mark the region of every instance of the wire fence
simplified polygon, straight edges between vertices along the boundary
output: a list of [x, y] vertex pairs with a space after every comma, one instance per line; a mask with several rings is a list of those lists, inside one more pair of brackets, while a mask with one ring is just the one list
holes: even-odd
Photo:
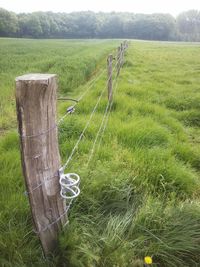
[[[64, 119], [69, 115], [75, 111], [76, 110], [74, 110], [76, 106], [89, 92], [92, 87], [93, 89], [94, 84], [106, 73], [107, 69], [105, 68], [96, 76], [91, 80], [90, 84], [84, 87], [83, 90], [84, 91], [78, 99], [73, 99], [67, 98], [67, 100], [70, 100], [76, 102], [75, 104], [71, 106], [67, 109], [67, 113], [61, 117], [58, 121], [58, 125], [63, 122]], [[121, 62], [122, 64], [122, 60], [121, 58], [124, 52], [125, 51], [121, 50], [120, 51], [119, 55], [117, 52], [116, 55], [115, 54], [114, 59], [116, 59], [116, 62], [113, 68], [113, 71], [115, 71], [119, 65]], [[106, 87], [110, 79], [112, 74], [107, 78], [106, 85], [105, 85]], [[117, 76], [119, 74], [118, 70], [117, 72]], [[121, 65], [119, 68], [120, 69]], [[61, 99], [62, 101], [62, 98]]]
[[[60, 124], [68, 115], [72, 113], [71, 110], [74, 111], [75, 108], [78, 103], [86, 96], [89, 91], [94, 85], [103, 75], [106, 71], [106, 69], [103, 69], [98, 76], [93, 79], [87, 87], [85, 86], [83, 89], [84, 92], [83, 93], [77, 100], [75, 100], [76, 103], [75, 104], [71, 106], [69, 110], [67, 110], [67, 113], [59, 119], [58, 124]], [[71, 99], [67, 98], [70, 100], [73, 100]]]
[[[109, 74], [101, 91], [90, 113], [90, 115], [85, 124], [85, 125], [78, 138], [64, 164], [60, 167], [58, 171], [50, 177], [45, 177], [45, 179], [34, 187], [28, 189], [30, 190], [24, 193], [28, 194], [33, 194], [35, 190], [40, 188], [47, 182], [53, 179], [60, 177], [60, 185], [61, 187], [60, 196], [66, 200], [67, 202], [66, 208], [63, 214], [62, 214], [54, 221], [49, 224], [39, 231], [34, 231], [38, 234], [41, 232], [45, 231], [53, 225], [57, 223], [68, 211], [71, 205], [73, 200], [78, 196], [80, 192], [79, 185], [79, 176], [75, 174], [64, 174], [64, 172], [73, 158], [85, 133], [90, 125], [92, 120], [103, 97], [105, 91], [108, 86], [109, 81], [112, 79], [113, 83], [112, 94], [115, 95], [117, 90], [118, 82], [118, 77], [121, 68], [124, 62], [124, 52], [127, 47], [124, 46], [114, 57], [116, 61], [112, 70], [111, 74]], [[58, 121], [56, 125], [47, 131], [41, 133], [37, 135], [26, 136], [22, 136], [22, 138], [32, 138], [39, 137], [43, 135], [48, 133], [59, 126], [61, 127], [61, 124], [67, 116], [71, 114], [75, 111], [75, 107], [82, 101], [94, 86], [103, 76], [107, 70], [105, 67], [98, 75], [94, 77], [88, 85], [84, 87], [84, 92], [76, 99], [69, 98], [67, 99], [76, 103], [68, 108], [66, 114], [61, 117]], [[108, 101], [108, 102], [103, 113], [102, 119], [101, 119], [98, 130], [92, 143], [92, 145], [88, 157], [87, 167], [92, 159], [94, 155], [97, 144], [99, 142], [97, 150], [99, 149], [104, 133], [106, 129], [113, 104], [114, 99], [112, 96], [112, 101]], [[34, 156], [40, 157], [41, 155]]]
[[[108, 120], [113, 103], [113, 99], [111, 103], [109, 101], [108, 104], [106, 106], [104, 113], [99, 129], [97, 133], [91, 149], [87, 164], [87, 167], [92, 159], [95, 149], [96, 144], [99, 138], [100, 138], [99, 145], [98, 144], [98, 149], [99, 149], [101, 141], [107, 125], [108, 121]], [[113, 90], [113, 94], [116, 91], [118, 83], [117, 76], [114, 82]]]
[[[107, 86], [107, 85], [113, 74], [114, 73], [110, 74], [106, 81], [106, 83], [103, 89], [102, 90], [100, 95], [94, 107], [91, 112], [91, 114], [82, 132], [81, 133], [68, 158], [60, 170], [63, 171], [65, 170], [72, 159], [84, 135], [84, 134], [89, 126], [92, 119], [96, 111], [102, 97], [105, 90], [106, 90]], [[114, 66], [113, 71], [116, 71], [118, 65], [121, 57], [122, 55], [122, 51], [121, 54], [119, 58], [116, 62]], [[108, 101], [103, 119], [106, 117], [106, 114], [109, 109], [110, 105], [111, 105], [109, 101]], [[95, 146], [96, 142], [100, 133], [101, 129], [99, 129], [98, 133], [97, 131], [97, 136], [94, 141], [94, 145], [92, 146]], [[115, 83], [118, 76], [116, 72], [115, 74], [114, 83]], [[81, 99], [85, 96], [83, 95], [82, 94]], [[93, 154], [93, 152], [89, 155], [91, 155], [90, 158]], [[92, 152], [93, 150], [94, 152], [94, 148], [92, 148]], [[102, 124], [103, 124], [104, 121], [102, 121]], [[102, 126], [100, 128], [104, 126], [102, 125]], [[106, 127], [105, 124], [104, 127]]]

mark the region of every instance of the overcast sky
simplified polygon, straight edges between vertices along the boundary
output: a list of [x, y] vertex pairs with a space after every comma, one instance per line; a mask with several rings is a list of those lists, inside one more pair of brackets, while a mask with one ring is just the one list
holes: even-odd
[[23, 12], [43, 11], [64, 12], [80, 11], [91, 10], [96, 12], [101, 11], [107, 12], [114, 11], [127, 11], [137, 13], [152, 13], [156, 12], [169, 13], [176, 15], [181, 12], [191, 9], [196, 9], [200, 10], [200, 0], [67, 0], [5, 0], [0, 0], [0, 7], [4, 8], [8, 10], [13, 11], [18, 13]]

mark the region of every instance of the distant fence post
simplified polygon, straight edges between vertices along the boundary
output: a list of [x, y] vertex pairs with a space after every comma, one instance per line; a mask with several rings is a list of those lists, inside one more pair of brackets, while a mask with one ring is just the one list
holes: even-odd
[[128, 44], [129, 46], [127, 39], [125, 43], [126, 45], [126, 49], [128, 49]]
[[19, 133], [20, 137], [22, 166], [32, 214], [36, 232], [40, 239], [44, 253], [47, 255], [54, 251], [57, 244], [58, 232], [66, 220], [65, 209], [65, 204], [59, 193], [60, 188], [58, 171], [60, 167], [60, 158], [58, 146], [58, 141], [56, 119], [56, 96], [57, 86], [56, 75], [52, 74], [29, 74], [16, 78], [16, 102]]
[[121, 58], [121, 47], [118, 47], [117, 54], [117, 76], [118, 76], [120, 72]]
[[113, 56], [111, 55], [109, 55], [107, 59], [107, 63], [108, 75], [108, 101], [111, 102], [112, 100], [113, 95], [112, 88], [112, 66]]
[[123, 43], [123, 46], [125, 52], [127, 48], [127, 41], [126, 39]]
[[120, 48], [121, 46], [121, 63], [120, 61], [121, 65], [120, 63], [121, 67], [122, 67], [124, 63], [124, 47], [122, 42]]

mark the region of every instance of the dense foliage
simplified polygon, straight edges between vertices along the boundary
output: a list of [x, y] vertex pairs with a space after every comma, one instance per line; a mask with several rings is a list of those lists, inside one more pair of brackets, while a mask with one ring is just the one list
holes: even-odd
[[180, 14], [176, 19], [169, 14], [151, 14], [151, 15], [127, 13], [105, 13], [84, 12], [64, 13], [40, 12], [16, 14], [0, 8], [0, 36], [5, 37], [20, 37], [43, 38], [131, 38], [149, 40], [175, 40], [196, 41], [200, 41], [200, 12], [196, 10], [191, 10]]

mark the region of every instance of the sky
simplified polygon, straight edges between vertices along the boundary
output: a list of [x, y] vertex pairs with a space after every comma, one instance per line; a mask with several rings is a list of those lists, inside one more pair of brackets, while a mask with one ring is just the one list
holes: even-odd
[[200, 10], [200, 0], [70, 0], [20, 0], [0, 0], [0, 7], [4, 8], [10, 11], [13, 11], [17, 13], [25, 12], [42, 11], [64, 12], [83, 11], [91, 10], [96, 12], [101, 11], [107, 12], [116, 11], [127, 11], [135, 13], [146, 13], [144, 14], [153, 13], [169, 13], [175, 16], [181, 12], [186, 11], [190, 9], [196, 9]]

